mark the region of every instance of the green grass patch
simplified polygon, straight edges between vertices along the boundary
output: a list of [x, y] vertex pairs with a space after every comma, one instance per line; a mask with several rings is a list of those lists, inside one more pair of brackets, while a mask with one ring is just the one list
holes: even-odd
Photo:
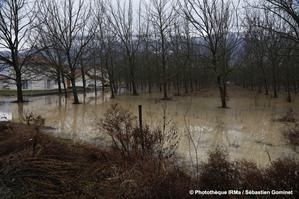
[[[54, 89], [56, 90], [24, 90], [22, 91], [24, 96], [39, 95], [44, 95], [51, 94], [51, 93], [55, 94], [59, 93], [58, 89]], [[0, 95], [11, 96], [17, 96], [17, 90], [0, 90]], [[83, 88], [77, 88], [77, 91], [83, 91]], [[72, 92], [72, 91], [71, 87], [70, 89], [67, 89], [67, 92]], [[64, 91], [65, 90], [62, 90], [62, 94]]]

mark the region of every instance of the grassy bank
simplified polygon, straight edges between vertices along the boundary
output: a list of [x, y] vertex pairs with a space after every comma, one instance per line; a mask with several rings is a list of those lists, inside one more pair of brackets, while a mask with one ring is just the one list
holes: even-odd
[[[24, 96], [35, 96], [44, 95], [55, 94], [59, 94], [59, 91], [57, 90], [24, 90], [22, 91]], [[9, 96], [17, 96], [17, 91], [15, 90], [0, 90], [0, 95]], [[83, 91], [83, 88], [77, 88], [78, 93]], [[68, 94], [69, 93], [72, 92], [72, 89], [68, 88], [70, 89], [67, 89]], [[62, 90], [62, 95], [64, 92], [64, 90]]]
[[[229, 161], [229, 154], [219, 147], [210, 152], [208, 161], [200, 163], [198, 173], [190, 172], [187, 166], [177, 164], [178, 160], [172, 154], [175, 145], [170, 144], [166, 148], [159, 130], [151, 130], [146, 126], [141, 130], [136, 124], [136, 119], [128, 112], [117, 106], [113, 106], [105, 115], [105, 119], [100, 122], [103, 133], [107, 133], [111, 138], [111, 148], [106, 149], [59, 139], [45, 134], [40, 130], [43, 123], [41, 118], [28, 118], [26, 124], [7, 122], [0, 122], [0, 198], [192, 198], [200, 196], [190, 195], [190, 190], [209, 190], [226, 191], [230, 190], [277, 191], [293, 191], [293, 195], [254, 195], [209, 195], [201, 196], [205, 198], [296, 198], [299, 185], [299, 163], [296, 159], [285, 157], [274, 161], [265, 168], [258, 168], [255, 163], [246, 161]], [[171, 141], [176, 137], [170, 137]]]

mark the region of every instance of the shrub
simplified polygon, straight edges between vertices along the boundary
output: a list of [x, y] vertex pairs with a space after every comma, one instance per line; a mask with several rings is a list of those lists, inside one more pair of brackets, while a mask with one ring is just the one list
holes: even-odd
[[258, 167], [256, 163], [249, 161], [243, 160], [238, 163], [238, 169], [241, 174], [241, 178], [240, 178], [242, 186], [242, 190], [262, 190], [265, 184], [267, 184], [267, 182], [265, 179], [264, 174], [264, 170], [259, 168]]
[[203, 190], [216, 190], [223, 191], [227, 190], [232, 189], [238, 190], [240, 187], [240, 173], [237, 169], [235, 165], [235, 163], [229, 161], [228, 158], [228, 152], [223, 149], [219, 147], [215, 147], [217, 148], [213, 151], [211, 153], [210, 151], [208, 161], [207, 163], [203, 163], [199, 177], [200, 184], [200, 188]]
[[299, 162], [294, 159], [294, 158], [287, 157], [283, 157], [271, 162], [271, 163], [265, 170], [264, 177], [265, 175], [266, 182], [264, 186], [269, 190], [284, 190], [291, 191], [291, 190], [295, 191], [295, 192], [299, 190]]
[[[14, 124], [10, 122], [2, 122], [0, 125], [1, 132], [0, 137], [0, 157], [15, 152], [21, 151], [28, 148], [28, 147], [32, 146], [32, 139], [34, 135], [32, 131], [32, 129], [28, 129], [25, 125], [21, 124]], [[16, 134], [13, 132], [17, 131], [21, 133]]]
[[107, 111], [104, 115], [104, 119], [100, 123], [100, 127], [104, 132], [108, 134], [111, 139], [111, 143], [112, 149], [119, 151], [127, 157], [134, 156], [139, 156], [143, 158], [152, 158], [156, 157], [163, 158], [168, 158], [172, 157], [178, 145], [179, 135], [175, 130], [164, 132], [159, 129], [152, 130], [146, 124], [141, 127], [137, 125], [137, 117], [133, 116], [129, 111], [124, 109], [117, 104], [113, 104]]

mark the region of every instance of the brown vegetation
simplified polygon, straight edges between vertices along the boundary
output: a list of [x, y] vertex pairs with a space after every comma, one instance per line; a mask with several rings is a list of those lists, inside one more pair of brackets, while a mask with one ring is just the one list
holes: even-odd
[[101, 121], [100, 126], [103, 132], [104, 132], [110, 136], [112, 142], [111, 146], [113, 150], [120, 152], [123, 156], [128, 157], [134, 156], [143, 159], [149, 159], [156, 158], [161, 159], [168, 158], [172, 157], [174, 153], [177, 148], [179, 139], [178, 133], [173, 128], [169, 131], [165, 131], [165, 124], [163, 125], [163, 129], [156, 129], [152, 130], [148, 125], [141, 126], [137, 125], [136, 117], [133, 116], [128, 110], [124, 109], [117, 104], [112, 104], [111, 106], [104, 115], [104, 119]]
[[[277, 190], [293, 190], [294, 195], [280, 195], [276, 196], [274, 195], [254, 196], [254, 198], [294, 198], [298, 195], [299, 181], [299, 162], [293, 158], [285, 157], [276, 160], [264, 168], [259, 168], [256, 163], [244, 160], [240, 161], [229, 161], [227, 152], [218, 147], [215, 150], [210, 152], [208, 162], [202, 164], [198, 183], [200, 188], [203, 190], [251, 190], [258, 191], [262, 190], [266, 191]], [[245, 196], [235, 196], [234, 198], [248, 198]], [[218, 198], [214, 196], [210, 198]]]
[[[125, 152], [113, 147], [108, 151], [78, 143], [67, 141], [57, 139], [42, 132], [38, 134], [37, 143], [34, 150], [34, 139], [36, 135], [35, 125], [31, 123], [31, 125], [7, 122], [2, 122], [0, 125], [0, 177], [0, 196], [6, 198], [104, 198], [145, 198], [149, 197], [158, 198], [167, 198], [170, 196], [180, 198], [184, 198], [187, 192], [181, 190], [190, 190], [189, 183], [192, 179], [173, 164], [149, 153], [145, 155], [141, 156], [142, 153], [132, 152], [129, 157]], [[145, 145], [146, 151], [152, 151], [150, 146]], [[146, 140], [152, 139], [150, 136], [144, 136]], [[35, 150], [34, 156], [32, 151]]]
[[293, 128], [289, 128], [284, 131], [283, 132], [283, 136], [294, 149], [295, 151], [297, 146], [298, 148], [299, 144], [299, 123], [296, 123], [294, 127]]
[[[188, 172], [188, 168], [178, 165], [171, 154], [175, 151], [176, 142], [175, 132], [170, 133], [157, 130], [152, 130], [147, 126], [141, 128], [135, 124], [135, 119], [132, 115], [114, 104], [105, 115], [106, 117], [101, 123], [101, 128], [110, 135], [112, 142], [110, 149], [102, 149], [74, 142], [61, 140], [45, 134], [36, 130], [39, 123], [30, 122], [31, 125], [7, 122], [0, 122], [0, 198], [190, 198], [189, 190], [199, 189], [204, 190], [268, 190], [293, 190], [297, 194], [299, 178], [299, 161], [292, 158], [282, 158], [275, 161], [265, 168], [258, 168], [255, 163], [245, 161], [233, 162], [229, 160], [229, 154], [219, 147], [210, 153], [208, 161], [199, 165], [200, 170], [198, 175], [193, 174]], [[34, 149], [34, 142], [35, 136], [37, 141]], [[289, 197], [296, 198], [296, 194]], [[274, 198], [271, 195], [265, 197]], [[119, 122], [115, 123], [117, 118]]]
[[274, 121], [283, 122], [287, 122], [292, 123], [296, 122], [295, 115], [292, 109], [288, 109], [290, 110], [284, 115], [277, 119], [272, 120]]

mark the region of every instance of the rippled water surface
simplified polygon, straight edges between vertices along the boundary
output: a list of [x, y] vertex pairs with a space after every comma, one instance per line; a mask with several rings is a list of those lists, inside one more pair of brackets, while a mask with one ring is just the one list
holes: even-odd
[[[152, 93], [140, 92], [140, 96], [131, 96], [123, 88], [115, 99], [110, 99], [109, 92], [101, 93], [96, 96], [91, 92], [86, 95], [80, 94], [80, 105], [74, 105], [71, 97], [66, 99], [62, 96], [55, 95], [49, 96], [29, 97], [29, 102], [21, 104], [9, 103], [16, 98], [4, 97], [0, 97], [0, 120], [9, 120], [18, 121], [26, 114], [32, 112], [36, 115], [40, 115], [46, 118], [46, 125], [53, 128], [47, 132], [63, 138], [90, 142], [97, 145], [104, 135], [99, 130], [98, 123], [109, 106], [114, 103], [118, 103], [123, 107], [130, 110], [137, 116], [139, 103], [143, 108], [143, 122], [155, 127], [163, 126], [163, 116], [165, 115], [167, 127], [170, 130], [174, 125], [181, 136], [180, 143], [178, 150], [179, 154], [190, 160], [190, 156], [194, 160], [196, 152], [201, 157], [207, 158], [207, 152], [218, 145], [223, 146], [229, 150], [232, 159], [244, 158], [253, 160], [261, 165], [265, 165], [271, 160], [275, 159], [283, 155], [289, 155], [298, 157], [298, 155], [282, 138], [281, 132], [294, 124], [280, 123], [272, 121], [284, 115], [292, 108], [298, 121], [299, 109], [299, 97], [294, 95], [294, 102], [287, 103], [282, 92], [279, 97], [275, 99], [265, 95], [235, 87], [228, 88], [229, 99], [228, 104], [229, 108], [225, 109], [218, 108], [220, 101], [216, 88], [203, 90], [186, 96], [178, 96], [172, 95], [172, 100], [168, 101], [161, 101], [162, 93], [156, 91]], [[193, 145], [188, 138], [192, 137], [193, 141]]]

